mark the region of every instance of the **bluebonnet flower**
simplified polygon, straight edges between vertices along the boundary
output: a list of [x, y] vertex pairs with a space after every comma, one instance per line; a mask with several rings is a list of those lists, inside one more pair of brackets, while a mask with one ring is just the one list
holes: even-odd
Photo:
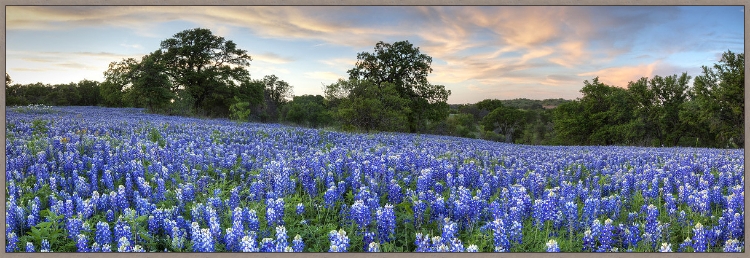
[[42, 239], [41, 244], [40, 252], [52, 252], [49, 241], [46, 239]]
[[450, 252], [463, 252], [465, 251], [464, 246], [461, 241], [461, 240], [457, 238], [454, 238], [450, 240]]
[[255, 236], [256, 235], [252, 234], [250, 235], [245, 235], [240, 242], [240, 251], [243, 252], [259, 252], [259, 250], [257, 246], [256, 247]]
[[219, 224], [218, 219], [216, 216], [212, 216], [209, 220], [209, 226], [208, 230], [210, 230], [212, 236], [216, 238], [221, 238], [221, 229]]
[[247, 207], [245, 211], [246, 215], [246, 218], [249, 231], [256, 232], [260, 231], [259, 230], [259, 220], [257, 216], [256, 211], [248, 208]]
[[400, 204], [403, 198], [402, 189], [395, 179], [392, 179], [388, 188], [388, 202], [394, 204]]
[[351, 207], [351, 216], [353, 220], [357, 223], [359, 229], [364, 230], [370, 222], [370, 212], [368, 206], [366, 206], [362, 200], [356, 200], [354, 204]]
[[547, 253], [548, 252], [560, 252], [560, 249], [556, 240], [552, 239], [546, 243], [547, 250], [546, 248]]
[[728, 235], [729, 238], [739, 238], [743, 236], [744, 234], [744, 216], [739, 213], [735, 212], [732, 217], [732, 218], [729, 222], [727, 227]]
[[275, 252], [284, 252], [284, 249], [288, 248], [287, 234], [286, 230], [284, 226], [277, 226], [276, 229]]
[[232, 252], [236, 251], [237, 248], [239, 243], [238, 244], [239, 237], [241, 233], [240, 232], [236, 232], [235, 233], [234, 228], [230, 227], [225, 229], [224, 239], [225, 249], [227, 251]]
[[159, 178], [156, 180], [157, 184], [157, 188], [153, 198], [154, 202], [159, 202], [164, 200], [165, 198], [166, 189], [165, 184], [165, 180], [161, 178]]
[[570, 233], [575, 232], [573, 231], [577, 229], [578, 217], [578, 209], [577, 205], [573, 202], [571, 201], [567, 201], [569, 202], [566, 202], [563, 208], [564, 212], [564, 216], [567, 220], [568, 229]]
[[628, 227], [629, 226], [623, 226], [623, 230], [625, 239], [624, 238], [623, 245], [625, 247], [635, 247], [637, 244], [641, 239], [640, 237], [641, 235], [639, 227], [635, 224], [633, 224]]
[[599, 250], [597, 251], [601, 252], [605, 252], [611, 249], [612, 247], [613, 239], [614, 227], [612, 224], [612, 220], [610, 219], [606, 219], [603, 227], [600, 233], [599, 241], [600, 243]]
[[88, 244], [87, 241], [87, 237], [83, 234], [78, 234], [77, 236], [77, 240], [76, 244], [77, 252], [89, 252]]
[[[149, 232], [151, 232], [153, 234], [158, 234], [159, 227], [159, 223], [155, 216], [153, 215], [149, 215], [148, 220], [148, 226]], [[156, 213], [157, 212], [153, 213], [156, 214]]]
[[125, 237], [129, 242], [131, 238], [131, 228], [123, 221], [119, 219], [118, 220], [115, 226], [114, 236], [119, 242], [120, 238]]
[[[64, 204], [64, 211], [63, 209], [64, 218], [67, 220], [73, 219], [72, 218], [75, 211], [74, 208], [73, 201], [69, 199], [67, 199]], [[69, 237], [72, 239], [75, 237], [71, 236]]]
[[40, 217], [39, 211], [40, 213], [40, 201], [39, 197], [35, 197], [35, 198], [31, 205], [31, 209], [27, 222], [28, 227], [32, 227], [36, 225], [39, 221]]
[[337, 186], [333, 185], [332, 186], [328, 188], [324, 195], [324, 199], [325, 207], [327, 208], [331, 208], [337, 200], [338, 196], [338, 192], [336, 187]]
[[380, 245], [376, 242], [370, 242], [366, 250], [368, 251], [366, 252], [380, 252]]
[[110, 225], [105, 222], [100, 221], [96, 225], [95, 242], [102, 246], [105, 244], [111, 244], [112, 242], [112, 234], [110, 230]]
[[667, 243], [662, 243], [660, 248], [659, 251], [660, 252], [673, 252], [672, 247], [671, 249], [671, 244]]
[[423, 169], [420, 173], [420, 174], [417, 178], [416, 192], [426, 192], [432, 185], [433, 184], [432, 179], [432, 170], [430, 169]]
[[466, 249], [466, 252], [479, 252], [478, 247], [477, 245], [471, 244], [473, 245], [469, 245]]
[[594, 237], [592, 234], [591, 230], [586, 230], [584, 233], [583, 240], [582, 238], [583, 244], [583, 250], [586, 251], [593, 251], [596, 243], [595, 242]]
[[739, 241], [736, 239], [730, 239], [726, 241], [723, 250], [723, 252], [742, 252], [742, 248]]
[[300, 203], [298, 203], [296, 207], [296, 211], [297, 215], [302, 215], [304, 212], [304, 204]]
[[197, 222], [192, 222], [191, 227], [191, 239], [193, 243], [193, 252], [214, 252], [214, 246], [212, 234], [210, 230], [205, 228], [201, 228]]
[[691, 238], [687, 237], [680, 245], [678, 249], [678, 252], [684, 252], [687, 247], [692, 247], [692, 242]]
[[429, 252], [430, 248], [429, 237], [429, 235], [424, 235], [421, 233], [416, 233], [416, 237], [415, 242], [416, 248], [415, 252]]
[[697, 223], [694, 228], [693, 230], [694, 234], [693, 239], [694, 237], [693, 247], [696, 252], [705, 252], [707, 248], [708, 243], [707, 242], [706, 235], [706, 231], [705, 231], [703, 226], [701, 223]]
[[598, 215], [599, 205], [599, 199], [595, 198], [587, 198], [584, 203], [584, 207], [581, 215], [583, 224], [588, 224], [592, 222], [599, 214]]
[[395, 219], [395, 215], [392, 204], [387, 204], [382, 208], [379, 207], [376, 212], [377, 219], [378, 237], [381, 243], [389, 242], [391, 239], [391, 235], [396, 233], [395, 232], [396, 223]]
[[444, 241], [450, 241], [457, 236], [456, 235], [456, 234], [458, 230], [457, 224], [455, 222], [451, 222], [449, 218], [444, 218], [445, 222], [442, 229], [442, 233], [441, 236]]
[[176, 226], [174, 226], [173, 228], [172, 226], [171, 239], [170, 244], [173, 249], [177, 250], [181, 250], [184, 246], [186, 236], [186, 232], [182, 229]]
[[294, 238], [292, 242], [292, 248], [294, 252], [303, 252], [304, 247], [304, 243], [300, 235], [298, 233]]
[[260, 252], [274, 252], [275, 250], [275, 246], [272, 238], [264, 238], [261, 240], [260, 247]]
[[106, 220], [109, 222], [114, 222], [115, 216], [114, 217], [114, 212], [110, 209], [111, 210], [107, 210], [107, 212], [105, 216]]
[[270, 206], [267, 206], [266, 211], [266, 218], [268, 226], [269, 227], [273, 227], [275, 224], [277, 220], [277, 216], [274, 207]]
[[423, 220], [423, 216], [426, 210], [427, 206], [427, 204], [421, 200], [416, 198], [417, 197], [413, 197], [413, 204], [412, 206], [414, 219], [415, 227], [420, 227]]
[[[6, 235], [8, 240], [8, 242], [5, 249], [8, 253], [17, 251], [17, 244], [19, 240], [15, 232], [9, 232], [11, 233]], [[9, 224], [6, 224], [6, 228], [9, 228], [8, 225]]]
[[546, 210], [547, 204], [546, 206], [546, 201], [538, 199], [534, 201], [533, 210], [534, 221], [534, 225], [537, 226], [537, 229], [541, 229], [545, 221], [546, 215], [550, 212]]
[[26, 243], [26, 248], [25, 252], [35, 252], [35, 249], [33, 243], [29, 242]]
[[591, 235], [596, 239], [598, 239], [600, 235], [602, 229], [602, 225], [599, 219], [595, 219], [592, 223], [590, 230], [591, 230]]
[[118, 239], [118, 252], [132, 252], [132, 249], [130, 241], [126, 237], [122, 237]]
[[508, 252], [510, 248], [510, 242], [506, 234], [505, 230], [505, 226], [502, 219], [497, 218], [490, 224], [493, 231], [494, 248], [495, 252]]
[[330, 247], [329, 252], [347, 252], [349, 245], [349, 239], [346, 235], [346, 232], [342, 229], [341, 228], [338, 232], [334, 230], [332, 230], [329, 234], [329, 239], [331, 243]]
[[70, 240], [75, 240], [77, 235], [79, 234], [83, 226], [83, 222], [81, 219], [77, 218], [70, 218], [72, 219], [68, 219], [68, 223], [66, 224], [66, 228], [68, 232], [68, 236]]

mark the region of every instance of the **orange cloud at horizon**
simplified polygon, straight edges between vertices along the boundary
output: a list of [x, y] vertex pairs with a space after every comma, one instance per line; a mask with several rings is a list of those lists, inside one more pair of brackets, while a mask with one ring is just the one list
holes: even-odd
[[654, 73], [654, 69], [660, 62], [658, 61], [653, 63], [633, 66], [610, 67], [596, 71], [576, 74], [579, 76], [588, 76], [592, 78], [599, 77], [599, 81], [605, 84], [623, 88], [627, 88], [628, 82], [635, 81], [643, 77], [652, 77]]

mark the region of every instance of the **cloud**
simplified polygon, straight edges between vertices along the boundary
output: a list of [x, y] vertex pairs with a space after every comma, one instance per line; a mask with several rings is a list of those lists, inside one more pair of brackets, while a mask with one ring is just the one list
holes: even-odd
[[[686, 19], [679, 19], [685, 8], [673, 6], [649, 7], [561, 6], [385, 6], [123, 6], [8, 6], [6, 16], [7, 30], [65, 30], [103, 27], [130, 30], [138, 35], [163, 39], [167, 37], [164, 31], [176, 21], [181, 25], [209, 28], [216, 34], [231, 40], [239, 35], [289, 42], [321, 52], [336, 48], [337, 54], [326, 54], [326, 60], [314, 60], [317, 53], [283, 56], [275, 53], [288, 53], [271, 49], [249, 54], [262, 65], [253, 65], [249, 68], [252, 74], [285, 74], [322, 80], [336, 80], [356, 63], [356, 55], [344, 56], [342, 52], [371, 51], [377, 41], [390, 42], [408, 40], [433, 59], [433, 73], [428, 77], [431, 83], [475, 93], [515, 95], [527, 92], [525, 97], [535, 97], [535, 93], [577, 94], [583, 80], [599, 76], [603, 82], [623, 87], [632, 79], [680, 69], [654, 60], [666, 58], [670, 53], [696, 49], [726, 49], [727, 44], [736, 45], [744, 42], [744, 36], [727, 32], [709, 36], [701, 31], [703, 37], [685, 33], [698, 30], [695, 26], [701, 19], [681, 24]], [[28, 53], [14, 57], [9, 53], [9, 59], [34, 63], [62, 64], [67, 62], [85, 64], [82, 58], [91, 58], [105, 64], [128, 57], [140, 58], [144, 53], [135, 56], [104, 52]], [[119, 45], [132, 51], [139, 51], [150, 44], [130, 41]], [[309, 68], [294, 70], [289, 64], [293, 62], [298, 65], [312, 58]], [[29, 69], [29, 66], [14, 66], [18, 69]], [[671, 32], [656, 34], [666, 28]], [[709, 37], [711, 43], [703, 43]]]
[[605, 84], [625, 88], [627, 87], [628, 82], [637, 80], [643, 77], [653, 77], [655, 68], [660, 64], [660, 61], [648, 64], [642, 64], [634, 66], [630, 66], [610, 67], [596, 71], [577, 74], [577, 76], [590, 77], [590, 78], [599, 77], [599, 81]]
[[139, 44], [123, 44], [125, 43], [119, 45], [127, 48], [141, 49], [144, 47]]
[[289, 63], [295, 61], [295, 59], [290, 57], [284, 57], [274, 53], [270, 52], [263, 52], [265, 53], [255, 54], [250, 54], [252, 58], [254, 61], [258, 61], [275, 64], [284, 64]]

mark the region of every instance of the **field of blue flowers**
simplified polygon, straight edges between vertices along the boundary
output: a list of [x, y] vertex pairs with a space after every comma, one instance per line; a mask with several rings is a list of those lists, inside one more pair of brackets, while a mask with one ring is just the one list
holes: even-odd
[[145, 114], [141, 109], [118, 109], [94, 107], [8, 107], [6, 115], [6, 252], [449, 252], [662, 252], [744, 252], [744, 150], [669, 148], [525, 146], [442, 136], [385, 133], [359, 134], [272, 125]]

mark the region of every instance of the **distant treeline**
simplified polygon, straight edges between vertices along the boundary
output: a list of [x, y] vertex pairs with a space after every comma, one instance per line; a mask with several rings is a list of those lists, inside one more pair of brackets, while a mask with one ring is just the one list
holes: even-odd
[[65, 84], [14, 84], [6, 72], [6, 106], [37, 104], [69, 106], [145, 107], [150, 112], [172, 115], [230, 118], [234, 120], [293, 124], [301, 126], [363, 132], [386, 131], [448, 135], [524, 144], [547, 145], [600, 145], [677, 146], [739, 148], [744, 147], [744, 53], [737, 54], [727, 51], [713, 67], [702, 67], [702, 74], [695, 77], [692, 87], [688, 85], [691, 77], [686, 74], [645, 78], [629, 83], [626, 88], [603, 84], [597, 78], [583, 83], [582, 97], [575, 100], [553, 99], [540, 100], [522, 99], [505, 100], [487, 99], [471, 104], [446, 104], [451, 92], [441, 85], [430, 84], [427, 80], [432, 59], [407, 41], [391, 43], [377, 42], [373, 53], [358, 53], [355, 67], [348, 71], [349, 78], [324, 86], [324, 95], [292, 96], [292, 86], [274, 75], [266, 76], [262, 79], [251, 79], [247, 70], [251, 57], [230, 40], [213, 35], [210, 30], [197, 28], [181, 32], [161, 42], [161, 48], [137, 60], [132, 58], [110, 63], [103, 82], [87, 80]]

